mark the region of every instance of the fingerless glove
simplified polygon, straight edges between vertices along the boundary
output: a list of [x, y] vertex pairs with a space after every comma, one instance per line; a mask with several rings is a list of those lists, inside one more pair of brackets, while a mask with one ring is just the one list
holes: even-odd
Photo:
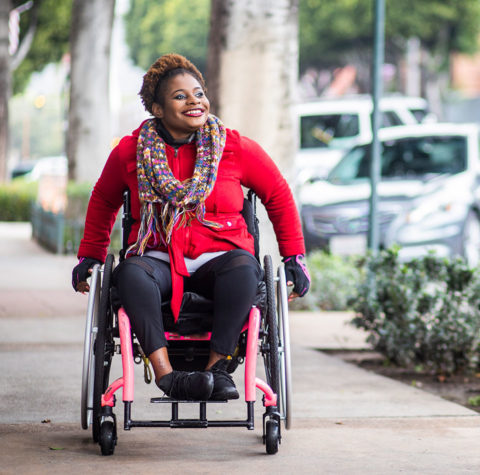
[[283, 260], [285, 267], [286, 278], [287, 282], [292, 281], [294, 285], [293, 291], [297, 293], [301, 298], [308, 292], [310, 285], [310, 276], [308, 271], [304, 262], [304, 254], [299, 254], [297, 255], [291, 256], [283, 258]]
[[85, 282], [90, 275], [89, 270], [93, 268], [95, 264], [102, 264], [99, 260], [91, 258], [80, 258], [77, 266], [75, 266], [72, 272], [72, 285], [74, 290], [77, 291], [77, 286], [79, 282]]

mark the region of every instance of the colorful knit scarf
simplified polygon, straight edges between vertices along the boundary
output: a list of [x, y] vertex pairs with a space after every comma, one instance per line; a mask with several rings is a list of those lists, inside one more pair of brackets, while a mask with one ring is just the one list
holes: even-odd
[[[137, 242], [129, 248], [128, 253], [142, 255], [145, 251], [150, 238], [154, 238], [154, 247], [159, 244], [158, 235], [166, 246], [170, 243], [172, 232], [176, 225], [183, 226], [195, 218], [205, 225], [217, 228], [222, 227], [217, 223], [205, 220], [205, 201], [212, 190], [216, 180], [219, 163], [223, 152], [226, 136], [225, 127], [217, 117], [210, 115], [203, 127], [197, 130], [195, 137], [197, 154], [193, 176], [182, 182], [175, 178], [167, 162], [165, 143], [156, 131], [154, 119], [147, 120], [141, 128], [137, 144], [137, 174], [141, 207], [141, 222]], [[157, 212], [157, 204], [160, 204], [160, 213]]]

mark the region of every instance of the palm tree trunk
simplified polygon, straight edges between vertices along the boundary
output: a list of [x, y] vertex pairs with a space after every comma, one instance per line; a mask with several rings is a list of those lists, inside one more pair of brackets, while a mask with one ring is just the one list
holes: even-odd
[[99, 175], [110, 149], [111, 136], [110, 131], [109, 85], [110, 44], [114, 13], [115, 0], [74, 0], [72, 12], [71, 51], [71, 82], [70, 91], [69, 126], [67, 136], [67, 154], [69, 162], [69, 177], [77, 181], [94, 181]]
[[[285, 177], [293, 183], [293, 165], [297, 145], [291, 107], [295, 100], [295, 91], [298, 74], [298, 0], [278, 0], [274, 2], [259, 2], [255, 0], [245, 0], [238, 2], [231, 0], [211, 0], [211, 27], [209, 41], [208, 79], [209, 95], [213, 100], [215, 111], [228, 127], [237, 129], [240, 133], [257, 141], [276, 162]], [[268, 226], [261, 231], [263, 252], [275, 255], [277, 251], [272, 227]], [[264, 224], [269, 220], [261, 219]]]
[[8, 123], [9, 119], [8, 108], [8, 103], [11, 92], [11, 77], [9, 47], [9, 30], [8, 26], [9, 18], [9, 13], [11, 9], [11, 4], [10, 0], [4, 0], [0, 2], [0, 183], [5, 182], [7, 177], [8, 140]]

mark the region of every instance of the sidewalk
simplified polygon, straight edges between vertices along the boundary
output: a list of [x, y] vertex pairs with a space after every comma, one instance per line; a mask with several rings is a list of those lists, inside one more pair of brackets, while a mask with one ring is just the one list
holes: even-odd
[[[98, 447], [91, 443], [90, 432], [80, 428], [80, 389], [86, 297], [72, 292], [69, 273], [77, 260], [72, 256], [55, 256], [44, 251], [31, 240], [29, 225], [0, 223], [0, 435], [0, 474], [21, 473], [86, 473], [100, 469], [122, 473], [223, 473], [227, 470], [232, 473], [391, 473], [479, 473], [480, 457], [475, 442], [480, 436], [480, 418], [477, 413], [420, 390], [361, 369], [314, 349], [364, 348], [365, 334], [346, 324], [351, 314], [335, 312], [291, 313], [291, 330], [293, 370], [293, 430], [285, 431], [278, 455], [266, 458], [261, 441], [261, 400], [256, 403], [256, 428], [254, 432], [237, 429], [220, 429], [175, 431], [168, 429], [138, 429], [127, 432], [122, 430], [122, 405], [119, 397], [116, 412], [119, 419], [119, 442], [114, 457], [100, 457]], [[136, 385], [135, 418], [156, 418], [147, 400], [158, 391], [144, 384], [140, 368], [139, 381]], [[232, 403], [217, 410], [243, 415], [244, 404]], [[235, 373], [237, 386], [242, 387], [242, 373]], [[120, 358], [116, 357], [112, 371], [116, 371]]]

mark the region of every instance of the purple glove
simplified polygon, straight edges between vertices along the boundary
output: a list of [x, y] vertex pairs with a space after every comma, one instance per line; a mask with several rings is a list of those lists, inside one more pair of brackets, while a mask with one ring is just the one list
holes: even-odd
[[75, 266], [72, 272], [72, 285], [75, 291], [78, 291], [78, 284], [81, 282], [85, 282], [90, 275], [89, 270], [93, 268], [95, 264], [102, 264], [99, 260], [91, 258], [79, 258], [79, 265]]
[[310, 285], [310, 276], [308, 271], [304, 262], [304, 254], [299, 254], [297, 255], [282, 258], [285, 265], [285, 269], [286, 277], [287, 282], [293, 282], [294, 285], [293, 292], [297, 293], [301, 298], [308, 292]]

